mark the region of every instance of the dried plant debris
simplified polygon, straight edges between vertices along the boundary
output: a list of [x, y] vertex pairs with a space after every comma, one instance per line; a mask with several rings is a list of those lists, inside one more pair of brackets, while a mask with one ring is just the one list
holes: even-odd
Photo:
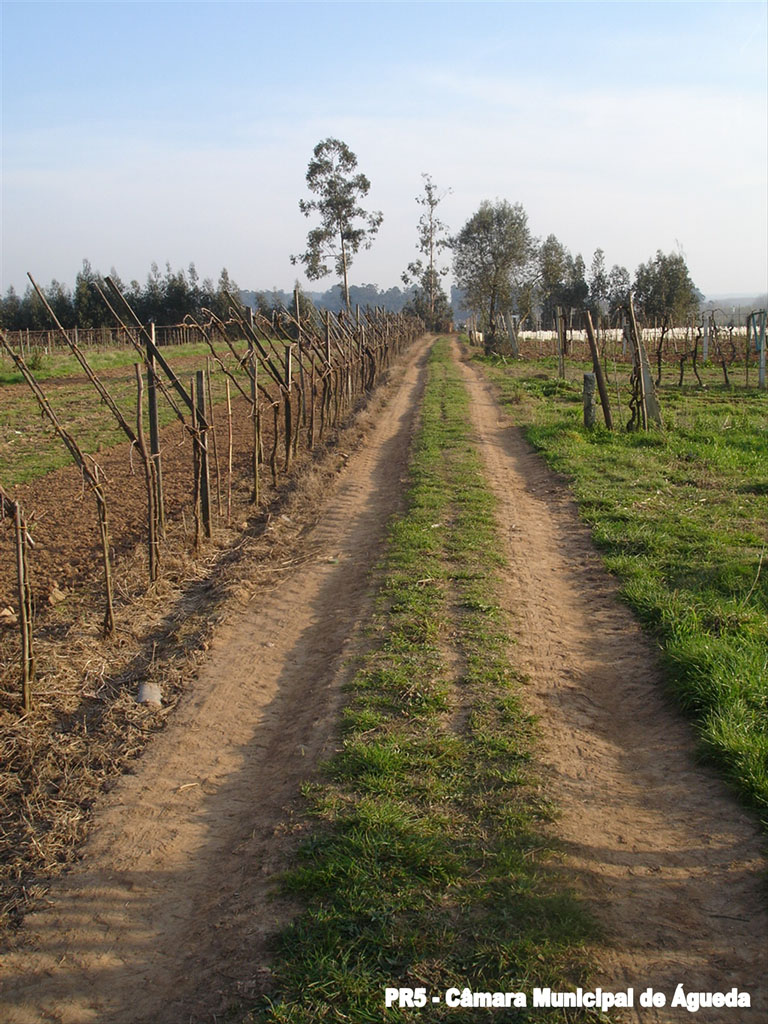
[[[96, 796], [110, 787], [174, 710], [209, 643], [217, 623], [260, 593], [279, 586], [283, 576], [311, 557], [304, 534], [322, 511], [322, 502], [347, 460], [347, 453], [362, 444], [371, 421], [387, 401], [389, 387], [382, 387], [361, 404], [345, 429], [331, 432], [311, 453], [300, 447], [292, 468], [277, 490], [265, 480], [259, 510], [252, 505], [247, 481], [233, 488], [231, 516], [216, 519], [212, 539], [195, 553], [190, 518], [179, 511], [170, 521], [163, 547], [160, 579], [147, 587], [146, 546], [139, 540], [121, 550], [115, 564], [116, 634], [105, 641], [101, 627], [102, 588], [98, 568], [80, 567], [75, 577], [45, 579], [45, 600], [38, 594], [35, 630], [36, 675], [31, 713], [21, 713], [18, 681], [18, 639], [13, 601], [4, 598], [0, 615], [0, 929], [14, 928], [45, 889], [46, 880], [75, 860]], [[55, 474], [76, 483], [76, 470], [60, 470]], [[161, 698], [137, 702], [140, 688]]]

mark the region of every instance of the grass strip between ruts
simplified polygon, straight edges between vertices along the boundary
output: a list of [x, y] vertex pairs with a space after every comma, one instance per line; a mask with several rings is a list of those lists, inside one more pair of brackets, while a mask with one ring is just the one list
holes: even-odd
[[646, 431], [585, 429], [582, 422], [582, 372], [592, 368], [581, 364], [567, 367], [576, 380], [556, 380], [553, 361], [515, 361], [506, 365], [481, 358], [486, 374], [495, 383], [514, 420], [553, 468], [565, 474], [608, 568], [620, 579], [624, 598], [659, 639], [672, 690], [695, 722], [704, 750], [768, 826], [768, 561], [765, 499], [768, 494], [768, 405], [765, 394], [754, 388], [726, 388], [718, 379], [719, 367], [701, 368], [706, 387], [665, 385], [659, 390], [665, 428]]
[[[594, 924], [548, 863], [552, 852], [541, 825], [550, 812], [531, 767], [532, 724], [519, 703], [504, 616], [496, 602], [498, 550], [494, 505], [470, 438], [467, 395], [443, 339], [432, 349], [421, 424], [413, 445], [407, 511], [392, 524], [375, 614], [369, 631], [370, 647], [351, 683], [343, 719], [341, 748], [324, 768], [324, 780], [307, 789], [312, 828], [284, 885], [306, 908], [278, 940], [273, 967], [274, 989], [244, 1018], [251, 1022], [404, 1021], [604, 1021], [594, 1010], [531, 1008], [532, 988], [548, 986], [558, 993], [586, 983], [588, 964], [586, 944], [595, 934]], [[442, 996], [451, 987], [479, 992], [526, 992], [527, 1009], [483, 1009], [446, 1006]], [[429, 1000], [427, 1009], [384, 1007], [385, 987], [423, 987]]]

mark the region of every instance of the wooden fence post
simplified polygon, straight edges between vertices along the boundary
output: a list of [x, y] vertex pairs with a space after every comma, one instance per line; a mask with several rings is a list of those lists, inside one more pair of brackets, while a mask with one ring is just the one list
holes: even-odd
[[630, 332], [635, 351], [637, 370], [641, 387], [640, 395], [643, 429], [647, 429], [648, 420], [652, 421], [658, 426], [662, 426], [661, 409], [656, 394], [647, 353], [636, 320], [632, 295], [630, 292], [628, 305]]
[[196, 375], [196, 398], [195, 409], [198, 428], [196, 436], [196, 443], [198, 447], [199, 469], [200, 502], [204, 533], [209, 539], [212, 535], [211, 524], [209, 467], [208, 448], [210, 433], [207, 418], [205, 384], [203, 370], [197, 370]]
[[292, 344], [287, 344], [285, 350], [285, 372], [284, 395], [285, 437], [285, 452], [284, 471], [288, 471], [291, 461], [292, 439], [293, 430], [292, 427]]
[[555, 314], [558, 364], [558, 376], [561, 380], [565, 378], [564, 349], [565, 343], [563, 333], [563, 316], [561, 307], [557, 305]]
[[260, 485], [259, 468], [261, 448], [261, 433], [258, 388], [258, 364], [254, 342], [249, 338], [248, 345], [249, 374], [251, 387], [251, 407], [253, 439], [252, 464], [253, 487], [252, 492], [252, 502], [258, 506], [260, 499]]
[[28, 535], [27, 524], [20, 505], [17, 501], [13, 501], [0, 486], [0, 519], [9, 513], [13, 515], [17, 574], [17, 590], [19, 606], [18, 620], [21, 636], [20, 664], [21, 670], [21, 695], [24, 712], [28, 713], [32, 707], [31, 688], [35, 678], [35, 664], [33, 648], [33, 609], [28, 564], [28, 543], [32, 543]]
[[591, 354], [597, 385], [599, 392], [606, 426], [609, 430], [613, 429], [612, 417], [610, 407], [608, 391], [605, 381], [595, 338], [590, 312], [585, 310], [585, 322], [587, 337]]
[[596, 417], [596, 377], [595, 373], [585, 372], [583, 375], [583, 404], [584, 426], [589, 429], [595, 427]]
[[158, 521], [156, 503], [156, 495], [155, 466], [146, 449], [143, 422], [143, 381], [140, 363], [135, 363], [134, 367], [137, 385], [137, 429], [136, 433], [138, 446], [144, 467], [147, 492], [148, 555], [150, 581], [154, 582], [157, 578], [159, 566]]
[[227, 525], [231, 524], [231, 491], [232, 475], [233, 453], [233, 435], [230, 382], [228, 376], [225, 380], [227, 413], [227, 435], [228, 439], [227, 474]]
[[221, 476], [216, 433], [213, 410], [213, 401], [211, 375], [211, 359], [207, 356], [206, 363], [206, 369], [205, 373], [208, 415], [210, 423], [212, 445], [216, 479], [217, 501], [217, 508], [219, 517], [223, 516], [221, 490]]
[[[150, 457], [154, 464], [155, 469], [153, 480], [155, 491], [155, 503], [157, 519], [160, 530], [164, 536], [166, 527], [160, 446], [157, 394], [157, 376], [155, 366], [155, 360], [150, 347], [147, 345], [145, 360], [147, 371], [147, 391], [150, 439]], [[151, 341], [155, 345], [155, 325], [151, 323]]]

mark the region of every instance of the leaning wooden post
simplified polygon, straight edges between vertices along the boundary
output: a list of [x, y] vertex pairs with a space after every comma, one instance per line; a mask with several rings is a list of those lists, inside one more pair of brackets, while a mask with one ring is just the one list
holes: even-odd
[[606, 426], [611, 431], [613, 426], [608, 391], [600, 361], [590, 312], [586, 310], [585, 315], [585, 323], [587, 336], [593, 364], [594, 372], [598, 388]]
[[658, 426], [662, 426], [661, 408], [656, 393], [647, 353], [637, 323], [635, 314], [632, 294], [630, 292], [628, 302], [628, 307], [630, 326], [637, 357], [638, 372], [641, 384], [641, 394], [643, 418], [643, 429], [647, 429], [648, 421], [652, 421]]
[[502, 318], [507, 328], [509, 342], [513, 357], [518, 358], [520, 354], [516, 330], [512, 316], [509, 312], [502, 317]]

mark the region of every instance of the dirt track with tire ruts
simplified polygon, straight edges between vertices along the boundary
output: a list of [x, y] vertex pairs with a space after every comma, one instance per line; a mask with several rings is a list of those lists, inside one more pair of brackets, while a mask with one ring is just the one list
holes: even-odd
[[[294, 910], [269, 894], [302, 832], [296, 810], [300, 789], [333, 739], [349, 655], [363, 642], [359, 632], [373, 597], [372, 570], [384, 541], [387, 519], [400, 507], [409, 447], [425, 376], [425, 347], [417, 344], [406, 358], [404, 374], [361, 449], [351, 456], [313, 524], [296, 535], [296, 568], [276, 587], [230, 615], [220, 628], [176, 712], [128, 775], [99, 800], [79, 861], [27, 918], [0, 966], [0, 1017], [9, 1024], [56, 1021], [66, 1024], [199, 1024], [268, 984], [267, 938]], [[515, 627], [517, 668], [526, 675], [525, 698], [540, 717], [540, 756], [545, 784], [562, 811], [552, 828], [563, 845], [562, 874], [581, 891], [605, 929], [599, 984], [613, 990], [654, 986], [671, 996], [678, 981], [695, 991], [728, 990], [733, 984], [753, 994], [752, 1010], [703, 1010], [695, 1018], [710, 1024], [760, 1024], [767, 1019], [768, 927], [764, 890], [765, 856], [757, 825], [712, 772], [698, 764], [690, 728], [667, 703], [653, 645], [618, 599], [615, 583], [603, 570], [567, 489], [542, 463], [498, 409], [491, 388], [456, 352], [471, 397], [476, 440], [497, 498], [507, 564], [503, 593]], [[691, 1019], [686, 1011], [634, 1010], [628, 1020], [661, 1024]]]

